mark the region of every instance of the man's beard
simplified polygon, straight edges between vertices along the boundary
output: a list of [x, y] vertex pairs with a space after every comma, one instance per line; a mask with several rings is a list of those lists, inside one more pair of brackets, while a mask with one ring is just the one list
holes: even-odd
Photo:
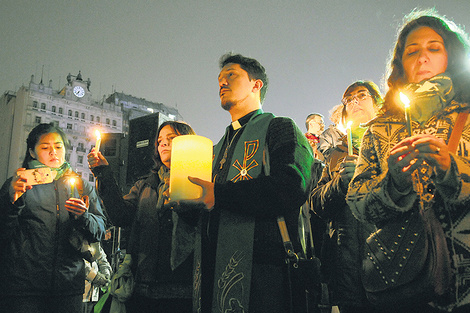
[[222, 108], [227, 111], [231, 111], [230, 110], [235, 104], [235, 103], [229, 100], [228, 101], [222, 102], [221, 103]]

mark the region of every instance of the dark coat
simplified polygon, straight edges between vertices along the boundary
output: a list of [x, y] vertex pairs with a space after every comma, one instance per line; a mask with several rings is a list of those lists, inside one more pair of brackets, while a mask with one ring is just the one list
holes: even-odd
[[72, 247], [69, 240], [73, 228], [79, 230], [91, 241], [99, 241], [105, 235], [105, 219], [97, 196], [92, 186], [87, 182], [83, 180], [83, 195], [89, 195], [89, 210], [77, 219], [73, 219], [65, 207], [65, 202], [70, 196], [70, 188], [67, 183], [67, 177], [64, 176], [52, 183], [34, 186], [20, 197], [13, 205], [10, 200], [9, 189], [12, 178], [7, 180], [0, 191], [0, 282], [0, 295], [14, 295], [19, 296], [76, 295], [84, 293], [85, 266], [81, 254]]
[[339, 166], [348, 153], [347, 146], [340, 144], [332, 149], [329, 159], [323, 171], [322, 177], [317, 186], [312, 192], [309, 199], [311, 207], [317, 215], [328, 222], [329, 237], [323, 244], [323, 250], [321, 258], [323, 271], [332, 293], [332, 300], [334, 304], [359, 306], [368, 305], [360, 278], [364, 245], [366, 239], [375, 228], [371, 225], [362, 224], [353, 215], [346, 201], [347, 187], [342, 184], [339, 173]]
[[[131, 234], [126, 252], [132, 255], [133, 262], [132, 269], [135, 276], [136, 288], [136, 294], [151, 298], [163, 298], [167, 297], [190, 298], [192, 285], [192, 254], [188, 257], [176, 268], [172, 270], [170, 264], [170, 257], [172, 249], [173, 223], [172, 212], [170, 208], [157, 208], [158, 196], [158, 187], [161, 182], [157, 172], [152, 172], [138, 180], [132, 187], [127, 195], [122, 196], [109, 166], [102, 166], [92, 169], [97, 179], [99, 195], [102, 199], [109, 217], [114, 225], [131, 229]], [[196, 229], [197, 219], [192, 219], [193, 225], [182, 221], [186, 216], [179, 214], [180, 219], [178, 223], [186, 223], [184, 226]], [[190, 222], [191, 218], [187, 217], [186, 221]]]

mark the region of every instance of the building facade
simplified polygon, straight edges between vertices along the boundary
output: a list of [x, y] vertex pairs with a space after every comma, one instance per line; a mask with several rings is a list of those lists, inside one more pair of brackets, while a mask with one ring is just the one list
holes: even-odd
[[[158, 103], [116, 92], [99, 100], [95, 100], [90, 89], [90, 80], [83, 80], [80, 72], [75, 76], [68, 74], [66, 85], [60, 90], [53, 90], [51, 80], [46, 86], [42, 81], [35, 83], [33, 74], [28, 86], [22, 86], [16, 92], [9, 91], [5, 92], [0, 99], [0, 137], [2, 148], [0, 152], [0, 178], [2, 182], [15, 173], [16, 169], [20, 167], [26, 152], [26, 139], [30, 131], [40, 123], [53, 123], [65, 131], [71, 144], [71, 148], [65, 157], [74, 170], [86, 180], [93, 181], [93, 177], [88, 167], [87, 155], [96, 142], [95, 130], [106, 133], [120, 134], [124, 137], [129, 133], [129, 120], [156, 112], [160, 113], [164, 120], [173, 120], [181, 118], [177, 110]], [[113, 152], [112, 145], [108, 144], [107, 149]]]

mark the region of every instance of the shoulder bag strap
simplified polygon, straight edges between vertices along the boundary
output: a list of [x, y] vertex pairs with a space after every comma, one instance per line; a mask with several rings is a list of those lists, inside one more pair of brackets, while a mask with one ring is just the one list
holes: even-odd
[[280, 232], [283, 242], [285, 251], [288, 257], [293, 257], [295, 259], [296, 255], [294, 251], [293, 245], [290, 239], [285, 220], [283, 216], [278, 216], [277, 221]]
[[458, 144], [469, 113], [468, 111], [463, 111], [465, 112], [460, 112], [457, 117], [456, 121], [449, 139], [448, 146], [449, 151], [455, 154], [457, 150]]

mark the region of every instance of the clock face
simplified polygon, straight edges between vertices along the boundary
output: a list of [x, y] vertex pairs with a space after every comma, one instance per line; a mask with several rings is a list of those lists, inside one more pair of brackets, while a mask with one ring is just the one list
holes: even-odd
[[78, 97], [80, 98], [84, 96], [85, 95], [85, 91], [83, 87], [79, 86], [75, 86], [73, 89], [73, 93]]

